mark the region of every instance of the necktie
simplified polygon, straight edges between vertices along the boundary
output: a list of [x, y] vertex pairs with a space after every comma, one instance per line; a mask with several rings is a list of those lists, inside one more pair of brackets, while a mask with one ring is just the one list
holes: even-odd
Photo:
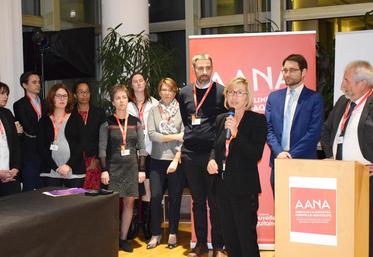
[[291, 89], [289, 98], [285, 111], [284, 116], [283, 129], [281, 143], [282, 148], [287, 151], [290, 149], [290, 133], [292, 122], [292, 114], [291, 116], [292, 110], [292, 106], [295, 100], [295, 90], [293, 89]]
[[[340, 135], [338, 136], [343, 138], [343, 137], [347, 126], [352, 112], [356, 105], [356, 103], [352, 102], [351, 101], [350, 106], [349, 111], [348, 111], [346, 120], [343, 128], [342, 129]], [[342, 154], [343, 150], [343, 141], [337, 144], [336, 160], [342, 160], [343, 158]]]

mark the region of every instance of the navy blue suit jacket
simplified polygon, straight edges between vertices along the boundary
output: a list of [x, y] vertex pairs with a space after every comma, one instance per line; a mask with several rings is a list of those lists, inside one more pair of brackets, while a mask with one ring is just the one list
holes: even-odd
[[[316, 159], [317, 155], [317, 144], [320, 138], [321, 130], [323, 122], [323, 100], [320, 94], [311, 90], [304, 86], [299, 97], [292, 124], [290, 135], [290, 148], [289, 152], [292, 158], [303, 159]], [[271, 93], [269, 96], [267, 101], [265, 114], [267, 119], [268, 132], [267, 137], [267, 142], [271, 150], [270, 164], [273, 168], [274, 158], [281, 152], [285, 150], [281, 147], [281, 142], [283, 127], [284, 109], [286, 94], [286, 88]]]

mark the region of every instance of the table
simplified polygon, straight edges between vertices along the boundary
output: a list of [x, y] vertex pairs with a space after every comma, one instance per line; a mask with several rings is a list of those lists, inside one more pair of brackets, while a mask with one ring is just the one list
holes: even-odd
[[119, 201], [117, 192], [111, 195], [101, 196], [93, 196], [77, 195], [58, 197], [54, 198], [49, 196], [43, 195], [42, 192], [58, 188], [45, 188], [39, 190], [7, 196], [0, 198], [0, 256], [15, 257], [104, 257], [118, 257], [119, 208]]

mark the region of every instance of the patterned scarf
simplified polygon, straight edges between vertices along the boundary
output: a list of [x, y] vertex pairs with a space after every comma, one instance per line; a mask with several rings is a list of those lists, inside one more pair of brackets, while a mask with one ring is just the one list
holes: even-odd
[[177, 113], [179, 109], [179, 104], [176, 99], [174, 99], [167, 105], [165, 105], [161, 99], [158, 106], [160, 112], [161, 118], [161, 120], [159, 124], [159, 132], [165, 135], [174, 134], [178, 133], [178, 131], [175, 124], [175, 116]]

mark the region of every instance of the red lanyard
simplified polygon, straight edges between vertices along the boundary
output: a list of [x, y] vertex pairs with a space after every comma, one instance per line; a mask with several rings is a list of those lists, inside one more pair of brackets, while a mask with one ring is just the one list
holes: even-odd
[[1, 120], [0, 118], [0, 134], [1, 136], [5, 135], [5, 129]]
[[116, 114], [114, 114], [115, 117], [118, 125], [121, 131], [122, 135], [123, 146], [124, 145], [126, 145], [126, 137], [128, 122], [128, 114], [127, 114], [125, 119], [125, 123], [124, 128], [122, 125], [120, 121], [120, 120]]
[[88, 117], [89, 113], [89, 109], [86, 111], [80, 111], [78, 106], [78, 112], [81, 116], [83, 120], [85, 125], [87, 124]]
[[41, 113], [42, 109], [41, 102], [39, 104], [40, 112], [39, 110], [34, 102], [33, 98], [32, 100], [31, 97], [27, 95], [28, 98], [30, 103], [32, 106], [37, 115], [39, 121], [39, 118], [40, 120], [42, 114]]
[[194, 97], [194, 101], [196, 108], [196, 110], [195, 115], [198, 116], [198, 111], [201, 107], [205, 100], [211, 89], [213, 84], [212, 80], [211, 80], [207, 90], [204, 95], [199, 104], [197, 106], [197, 102], [196, 87], [196, 82], [194, 85], [193, 91]]
[[225, 153], [226, 159], [228, 157], [229, 153], [229, 146], [233, 138], [231, 135], [230, 139], [226, 139], [225, 144]]
[[135, 104], [138, 110], [139, 114], [139, 118], [143, 129], [145, 129], [144, 114], [144, 112], [145, 102], [142, 102], [140, 108], [138, 108], [137, 103]]
[[355, 107], [350, 113], [348, 116], [348, 113], [351, 105], [351, 101], [346, 107], [343, 117], [341, 125], [341, 131], [344, 131], [346, 122], [348, 120], [354, 110], [355, 111], [361, 105], [363, 104], [368, 97], [372, 94], [372, 90], [369, 90], [365, 95], [361, 101]]
[[[231, 139], [226, 139], [225, 144], [225, 157], [227, 158], [229, 154], [229, 146], [233, 138], [234, 138], [232, 134], [230, 138]], [[237, 121], [237, 127], [239, 126], [240, 122], [241, 121], [243, 116], [238, 120]]]
[[63, 117], [62, 118], [58, 124], [58, 125], [57, 127], [57, 122], [54, 115], [49, 116], [51, 117], [54, 129], [54, 141], [56, 141], [58, 137], [60, 131], [60, 127], [61, 128], [67, 114], [68, 113], [64, 113]]

